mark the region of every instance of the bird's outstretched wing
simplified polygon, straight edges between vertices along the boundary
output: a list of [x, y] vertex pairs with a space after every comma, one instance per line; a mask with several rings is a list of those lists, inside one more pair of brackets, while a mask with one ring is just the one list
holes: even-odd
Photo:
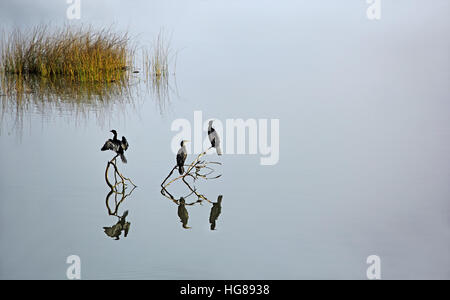
[[127, 140], [123, 135], [122, 137], [121, 146], [125, 152], [129, 147], [129, 144]]
[[105, 142], [105, 143], [101, 149], [101, 151], [111, 150], [113, 151], [117, 151], [117, 146], [110, 138], [109, 140]]

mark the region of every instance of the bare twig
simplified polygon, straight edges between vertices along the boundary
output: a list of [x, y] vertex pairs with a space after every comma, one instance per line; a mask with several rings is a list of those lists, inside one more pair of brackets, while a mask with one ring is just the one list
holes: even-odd
[[[116, 158], [120, 155], [118, 153], [114, 158], [109, 161], [108, 162], [105, 171], [105, 180], [109, 188], [116, 193], [123, 194], [125, 194], [125, 190], [127, 185], [126, 182], [128, 181], [133, 187], [133, 189], [137, 187], [132, 181], [131, 179], [123, 176], [118, 169], [116, 162]], [[109, 167], [112, 165], [114, 169], [114, 176], [115, 182], [113, 185], [109, 180], [108, 175]], [[118, 188], [121, 184], [122, 186], [122, 192], [118, 192]], [[121, 180], [117, 180], [119, 176]]]
[[[198, 155], [191, 164], [184, 166], [188, 168], [187, 169], [184, 174], [178, 176], [168, 181], [171, 177], [178, 166], [175, 165], [161, 184], [161, 194], [178, 205], [180, 201], [167, 191], [168, 186], [177, 181], [180, 180], [189, 188], [190, 192], [185, 198], [195, 194], [197, 196], [198, 200], [192, 203], [185, 205], [192, 205], [196, 203], [200, 203], [204, 200], [210, 203], [212, 203], [205, 195], [198, 193], [196, 188], [191, 186], [191, 184], [185, 179], [190, 176], [195, 182], [198, 178], [202, 178], [205, 180], [221, 178], [221, 174], [211, 177], [209, 176], [216, 171], [208, 165], [212, 164], [221, 165], [221, 162], [211, 162], [203, 160], [200, 160], [207, 152], [211, 147], [203, 152]], [[201, 173], [203, 169], [209, 170], [205, 173]]]

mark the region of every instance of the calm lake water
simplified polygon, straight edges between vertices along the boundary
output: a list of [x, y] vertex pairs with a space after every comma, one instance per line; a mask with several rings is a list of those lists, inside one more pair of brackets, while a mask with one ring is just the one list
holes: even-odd
[[[285, 1], [136, 1], [131, 5], [125, 1], [82, 1], [81, 20], [66, 21], [66, 1], [1, 1], [0, 6], [0, 25], [8, 30], [14, 26], [25, 27], [50, 22], [54, 26], [68, 23], [102, 26], [114, 24], [117, 30], [128, 30], [143, 45], [150, 45], [162, 27], [171, 35], [171, 48], [177, 51], [176, 77], [170, 76], [170, 99], [159, 99], [143, 84], [136, 84], [129, 98], [118, 94], [107, 101], [84, 101], [30, 102], [19, 110], [2, 95], [0, 133], [0, 279], [66, 279], [67, 256], [78, 255], [81, 259], [82, 279], [365, 279], [369, 254], [381, 257], [382, 279], [450, 279], [450, 121], [449, 117], [450, 41], [449, 1], [382, 1], [382, 20], [372, 22], [366, 18], [367, 1]], [[170, 128], [175, 119], [184, 118], [193, 123], [194, 111], [202, 111], [204, 119], [280, 119], [280, 160], [273, 166], [260, 165], [260, 155], [228, 155], [207, 157], [223, 164], [216, 169], [223, 177], [195, 184], [199, 191], [214, 201], [223, 194], [222, 208], [215, 230], [211, 232], [208, 220], [212, 204], [187, 206], [190, 229], [183, 229], [174, 203], [161, 195], [160, 184], [176, 162], [170, 144], [176, 133]], [[114, 128], [129, 141], [128, 164], [118, 166], [139, 187], [119, 205], [118, 214], [128, 211], [127, 221], [131, 223], [128, 236], [115, 240], [106, 235], [103, 228], [113, 226], [119, 219], [109, 215], [105, 202], [109, 190], [104, 181], [105, 165], [112, 155], [99, 150]], [[170, 191], [178, 197], [187, 193], [186, 188], [179, 184]]]

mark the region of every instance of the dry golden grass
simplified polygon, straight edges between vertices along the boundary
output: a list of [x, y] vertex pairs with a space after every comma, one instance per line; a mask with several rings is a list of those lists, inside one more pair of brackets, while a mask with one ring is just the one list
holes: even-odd
[[119, 34], [107, 29], [96, 31], [91, 28], [65, 26], [61, 29], [51, 30], [46, 26], [38, 26], [29, 31], [15, 30], [7, 35], [4, 32], [0, 50], [0, 68], [4, 73], [22, 75], [37, 75], [47, 78], [63, 76], [71, 81], [80, 82], [110, 82], [122, 80], [129, 75], [127, 71], [133, 64], [134, 48], [131, 44], [127, 33]]
[[157, 37], [152, 50], [150, 69], [151, 69], [151, 73], [155, 76], [159, 76], [166, 77], [169, 75], [169, 55], [170, 51], [169, 42], [166, 41], [163, 32], [160, 32]]
[[137, 75], [136, 61], [140, 61], [135, 57], [137, 45], [126, 33], [119, 34], [110, 29], [95, 30], [90, 27], [80, 27], [66, 26], [56, 29], [41, 25], [29, 30], [16, 30], [8, 32], [0, 32], [0, 135], [4, 115], [16, 116], [15, 127], [19, 128], [23, 117], [38, 110], [44, 115], [51, 115], [57, 110], [68, 114], [88, 116], [92, 112], [96, 114], [96, 118], [105, 123], [111, 115], [112, 107], [118, 106], [123, 107], [133, 106], [142, 98], [140, 84], [144, 81], [162, 111], [169, 99], [169, 59], [170, 45], [161, 31], [151, 48], [142, 47], [142, 74]]

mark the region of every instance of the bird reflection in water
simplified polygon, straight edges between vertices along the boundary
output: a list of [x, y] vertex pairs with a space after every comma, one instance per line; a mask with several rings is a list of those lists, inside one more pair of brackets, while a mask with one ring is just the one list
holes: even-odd
[[103, 227], [105, 234], [114, 239], [118, 241], [121, 234], [123, 230], [124, 232], [124, 237], [127, 237], [130, 227], [131, 223], [126, 221], [126, 216], [128, 215], [128, 211], [127, 209], [122, 216], [118, 216], [119, 220], [116, 224], [110, 227]]
[[[130, 193], [126, 194], [115, 193], [114, 191], [110, 191], [106, 197], [106, 205], [108, 212], [109, 216], [114, 216], [118, 218], [117, 223], [109, 227], [103, 227], [105, 234], [110, 237], [116, 239], [114, 240], [119, 240], [123, 231], [124, 233], [124, 237], [127, 237], [131, 224], [126, 219], [129, 213], [127, 209], [121, 216], [118, 212], [120, 206], [124, 201], [127, 197], [131, 195], [135, 188], [133, 188]], [[112, 210], [109, 204], [110, 198], [113, 193], [115, 195], [114, 200], [114, 210]], [[118, 195], [122, 198], [118, 201]]]
[[215, 230], [216, 226], [216, 222], [218, 218], [221, 213], [221, 204], [223, 196], [221, 195], [219, 195], [217, 201], [217, 202], [211, 204], [214, 206], [212, 206], [209, 219], [210, 227], [211, 230]]
[[187, 225], [189, 217], [188, 212], [185, 205], [186, 205], [185, 200], [183, 197], [181, 197], [178, 206], [178, 215], [182, 224], [182, 227], [186, 229], [188, 229], [191, 227], [187, 226]]
[[[165, 197], [169, 199], [177, 205], [177, 212], [179, 219], [182, 224], [182, 228], [187, 229], [192, 228], [188, 226], [189, 214], [186, 206], [193, 206], [197, 204], [203, 207], [203, 203], [207, 202], [213, 205], [210, 212], [209, 221], [211, 230], [215, 230], [216, 226], [216, 222], [221, 212], [222, 207], [221, 206], [223, 195], [218, 196], [217, 202], [213, 202], [206, 197], [205, 195], [199, 194], [197, 190], [189, 185], [189, 183], [185, 182], [188, 186], [191, 191], [188, 195], [180, 197], [178, 201], [163, 185], [161, 192]], [[188, 198], [192, 196], [196, 196], [198, 200], [188, 203], [186, 201], [187, 197]]]

